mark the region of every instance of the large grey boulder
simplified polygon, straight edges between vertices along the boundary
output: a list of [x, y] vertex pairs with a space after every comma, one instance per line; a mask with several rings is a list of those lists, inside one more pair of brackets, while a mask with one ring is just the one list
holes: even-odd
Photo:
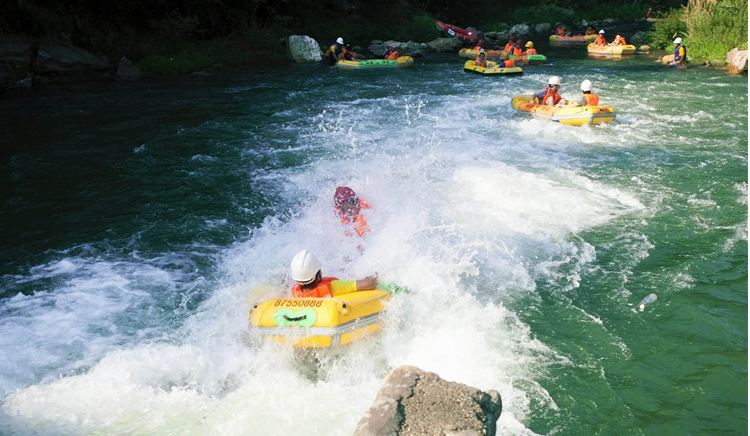
[[322, 60], [323, 54], [317, 41], [309, 36], [301, 35], [290, 35], [288, 38], [289, 57], [296, 62], [318, 62]]
[[434, 40], [427, 43], [426, 44], [429, 50], [433, 52], [445, 52], [458, 51], [462, 46], [462, 42], [455, 38], [438, 38]]
[[517, 24], [512, 27], [508, 32], [510, 34], [514, 34], [518, 36], [522, 35], [524, 36], [532, 34], [532, 27], [527, 24], [523, 23], [519, 24]]
[[442, 380], [436, 373], [427, 372], [412, 366], [402, 366], [392, 371], [386, 378], [373, 404], [356, 428], [354, 436], [479, 436], [494, 436], [496, 432], [496, 423], [502, 411], [502, 404], [499, 392], [492, 390], [486, 392], [459, 383]]
[[73, 70], [107, 70], [109, 66], [107, 58], [103, 56], [98, 57], [85, 50], [63, 41], [51, 39], [44, 39], [40, 41], [38, 53], [38, 61], [40, 72], [64, 73]]
[[748, 50], [739, 50], [738, 48], [734, 48], [734, 49], [727, 53], [726, 61], [727, 65], [727, 69], [731, 72], [735, 74], [743, 74], [748, 72]]
[[116, 75], [119, 79], [128, 80], [135, 80], [140, 78], [143, 76], [143, 72], [141, 70], [125, 57], [121, 57], [117, 70]]

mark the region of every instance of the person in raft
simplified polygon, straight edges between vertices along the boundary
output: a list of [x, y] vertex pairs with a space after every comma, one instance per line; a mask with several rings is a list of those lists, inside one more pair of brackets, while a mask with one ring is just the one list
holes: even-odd
[[507, 51], [503, 51], [501, 54], [501, 58], [502, 60], [497, 63], [497, 67], [500, 68], [507, 68], [514, 67], [515, 63], [513, 59], [509, 59], [509, 55]]
[[484, 48], [485, 41], [481, 39], [479, 39], [477, 44], [473, 49], [473, 50], [478, 51], [483, 50]]
[[531, 103], [540, 105], [561, 106], [566, 104], [566, 101], [562, 98], [558, 92], [560, 88], [560, 78], [557, 76], [550, 76], [548, 83], [549, 86], [544, 88], [532, 96]]
[[399, 56], [399, 52], [395, 50], [395, 48], [391, 46], [389, 46], [386, 51], [384, 58], [387, 60], [396, 60]]
[[593, 43], [600, 46], [606, 46], [607, 44], [606, 40], [604, 36], [604, 30], [600, 30], [598, 33], [596, 41]]
[[351, 49], [351, 45], [347, 44], [344, 49], [343, 52], [343, 59], [345, 60], [354, 61], [355, 59], [355, 55]]
[[334, 202], [337, 214], [343, 224], [347, 226], [345, 233], [348, 237], [352, 235], [348, 228], [351, 227], [356, 233], [360, 237], [370, 230], [365, 219], [361, 213], [363, 209], [368, 209], [371, 207], [365, 202], [349, 187], [337, 187], [334, 196]]
[[340, 280], [334, 277], [323, 277], [321, 271], [321, 262], [316, 256], [307, 250], [302, 250], [295, 255], [291, 263], [291, 274], [296, 283], [291, 290], [293, 298], [318, 298], [333, 297], [358, 291], [371, 290], [376, 288], [377, 281], [375, 277], [368, 277], [361, 280], [352, 281]]
[[580, 89], [583, 93], [582, 97], [577, 103], [578, 106], [599, 106], [599, 99], [597, 95], [592, 92], [592, 84], [590, 80], [586, 79], [581, 83]]
[[337, 61], [343, 58], [344, 45], [344, 41], [342, 37], [338, 37], [335, 43], [331, 44], [325, 53], [325, 56], [328, 60], [331, 65], [336, 65]]
[[526, 55], [536, 55], [538, 54], [536, 50], [532, 41], [529, 41], [525, 44], [526, 50], [524, 53]]
[[620, 34], [616, 35], [615, 40], [610, 44], [615, 46], [620, 45], [627, 45], [626, 41]]
[[588, 26], [585, 32], [586, 37], [587, 36], [590, 35], [594, 35], [596, 33], [593, 27], [589, 26]]
[[475, 65], [477, 66], [486, 68], [488, 65], [486, 59], [486, 54], [484, 50], [485, 49], [481, 49], [478, 57], [475, 58]]

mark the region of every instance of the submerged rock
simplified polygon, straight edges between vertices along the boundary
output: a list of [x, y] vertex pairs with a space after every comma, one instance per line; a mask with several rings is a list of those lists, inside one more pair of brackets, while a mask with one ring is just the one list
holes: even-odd
[[402, 366], [392, 371], [386, 378], [371, 407], [359, 423], [355, 431], [354, 436], [378, 436], [393, 435], [397, 436], [438, 435], [493, 436], [496, 432], [496, 423], [502, 411], [502, 402], [499, 393], [493, 390], [484, 391], [459, 383], [442, 380], [436, 373], [427, 372], [412, 366]]

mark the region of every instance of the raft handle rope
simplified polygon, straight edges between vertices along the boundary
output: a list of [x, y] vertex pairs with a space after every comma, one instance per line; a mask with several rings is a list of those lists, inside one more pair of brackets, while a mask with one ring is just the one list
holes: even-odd
[[303, 315], [298, 317], [288, 317], [287, 315], [283, 315], [283, 317], [286, 321], [293, 322], [298, 322], [307, 318], [307, 315]]

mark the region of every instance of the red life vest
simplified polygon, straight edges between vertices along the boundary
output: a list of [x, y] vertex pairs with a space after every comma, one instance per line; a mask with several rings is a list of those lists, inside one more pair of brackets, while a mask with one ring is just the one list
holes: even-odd
[[396, 51], [395, 51], [388, 55], [386, 59], [389, 60], [394, 60], [398, 58], [399, 57], [399, 53]]
[[597, 95], [592, 93], [588, 93], [590, 94], [583, 94], [583, 96], [586, 100], [587, 101], [586, 106], [598, 106], [599, 104], [599, 99]]
[[552, 105], [554, 105], [558, 103], [562, 98], [558, 93], [554, 91], [549, 87], [545, 87], [546, 93], [542, 100], [539, 104], [543, 105], [547, 104], [546, 103], [550, 96], [554, 99]]
[[331, 292], [330, 283], [335, 280], [339, 280], [337, 278], [329, 277], [322, 277], [321, 281], [318, 284], [315, 289], [303, 290], [302, 285], [298, 283], [293, 287], [291, 291], [294, 298], [322, 298], [332, 296]]
[[556, 29], [558, 36], [564, 36], [565, 34], [564, 30], [561, 28], [559, 27]]

